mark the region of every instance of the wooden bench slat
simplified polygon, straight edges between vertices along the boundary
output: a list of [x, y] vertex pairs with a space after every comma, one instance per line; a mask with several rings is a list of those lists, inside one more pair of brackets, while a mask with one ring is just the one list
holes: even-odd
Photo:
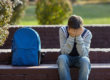
[[[58, 68], [57, 64], [41, 64], [38, 66], [19, 66], [5, 65], [0, 65], [0, 69], [49, 69], [47, 68], [52, 69], [57, 69]], [[110, 63], [106, 64], [104, 63], [98, 64], [100, 63], [96, 64], [91, 64], [91, 68], [110, 68]]]

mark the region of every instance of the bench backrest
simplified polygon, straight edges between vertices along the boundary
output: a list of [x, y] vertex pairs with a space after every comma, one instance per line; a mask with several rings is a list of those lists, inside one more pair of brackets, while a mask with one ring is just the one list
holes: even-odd
[[[44, 25], [40, 26], [29, 26], [36, 30], [39, 34], [41, 39], [41, 46], [43, 49], [46, 48], [44, 49], [49, 48], [59, 48], [59, 28], [62, 26], [56, 25], [57, 26], [53, 25], [49, 25], [45, 26]], [[100, 26], [84, 26], [87, 28], [92, 32], [93, 36], [91, 46], [91, 48], [109, 48], [110, 46], [110, 36], [109, 38], [110, 34], [110, 25], [106, 26], [102, 26], [98, 25]], [[11, 48], [11, 44], [13, 35], [18, 28], [22, 27], [24, 26], [18, 26], [20, 27], [13, 26], [15, 27], [10, 27], [9, 32], [10, 30], [10, 32], [9, 36], [4, 45], [0, 47], [0, 49], [7, 49]]]

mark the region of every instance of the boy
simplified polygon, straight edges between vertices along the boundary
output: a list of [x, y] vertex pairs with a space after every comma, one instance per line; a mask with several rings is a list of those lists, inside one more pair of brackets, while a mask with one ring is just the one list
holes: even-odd
[[69, 67], [78, 67], [79, 69], [79, 78], [77, 79], [82, 80], [88, 80], [89, 74], [91, 69], [89, 57], [88, 57], [90, 45], [92, 36], [91, 32], [87, 29], [83, 27], [83, 19], [79, 16], [74, 15], [70, 16], [70, 17], [68, 21], [68, 26], [61, 27], [59, 30], [60, 42], [61, 54], [58, 58], [57, 62], [58, 64], [58, 68], [60, 79], [61, 80], [71, 80], [70, 71]]

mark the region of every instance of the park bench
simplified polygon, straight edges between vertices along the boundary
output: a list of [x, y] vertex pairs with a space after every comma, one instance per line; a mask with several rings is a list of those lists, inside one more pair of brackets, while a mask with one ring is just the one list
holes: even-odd
[[[58, 25], [47, 25], [33, 26], [29, 26], [36, 30], [39, 34], [41, 39], [41, 44], [42, 48], [41, 53], [46, 55], [42, 58], [42, 64], [41, 64], [38, 66], [20, 66], [22, 67], [12, 66], [11, 63], [11, 55], [12, 57], [11, 48], [12, 38], [14, 34], [17, 29], [23, 27], [27, 27], [25, 26], [21, 26], [13, 25], [15, 26], [10, 26], [10, 30], [9, 28], [10, 33], [9, 36], [6, 41], [4, 45], [0, 47], [0, 80], [59, 80], [58, 69], [57, 71], [58, 67], [56, 64], [57, 57], [60, 55], [59, 36], [59, 28], [62, 26]], [[91, 31], [93, 35], [92, 44], [91, 42], [91, 47], [89, 55], [91, 61], [92, 67], [90, 75], [89, 80], [110, 80], [110, 44], [110, 25], [86, 25], [85, 27], [91, 30]], [[78, 80], [78, 69], [76, 68], [71, 68], [72, 80]]]

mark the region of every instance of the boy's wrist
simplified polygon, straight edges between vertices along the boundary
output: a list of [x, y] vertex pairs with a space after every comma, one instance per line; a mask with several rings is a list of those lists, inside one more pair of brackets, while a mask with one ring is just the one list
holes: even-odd
[[80, 34], [79, 36], [74, 37], [78, 40], [82, 38]]
[[75, 34], [74, 36], [72, 35], [68, 35], [72, 38], [75, 38]]
[[70, 39], [74, 39], [76, 38], [70, 35], [69, 36]]

